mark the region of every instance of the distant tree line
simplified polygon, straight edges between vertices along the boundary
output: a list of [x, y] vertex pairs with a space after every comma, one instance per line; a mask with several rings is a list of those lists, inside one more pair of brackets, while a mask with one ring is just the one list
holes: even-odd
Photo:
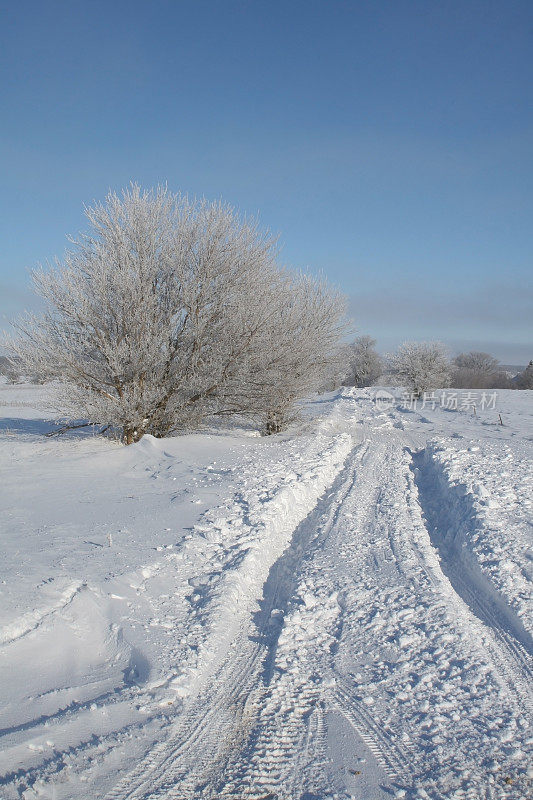
[[404, 342], [394, 353], [382, 358], [375, 349], [376, 340], [364, 334], [343, 350], [345, 367], [342, 381], [345, 385], [363, 387], [394, 381], [405, 386], [416, 395], [439, 388], [450, 387], [458, 389], [533, 389], [533, 360], [524, 371], [513, 377], [509, 376], [498, 360], [488, 353], [477, 351], [462, 353], [450, 360], [444, 345], [438, 342]]

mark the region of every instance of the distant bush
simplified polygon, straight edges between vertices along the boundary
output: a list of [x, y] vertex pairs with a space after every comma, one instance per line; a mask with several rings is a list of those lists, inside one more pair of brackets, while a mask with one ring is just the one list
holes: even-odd
[[450, 366], [445, 346], [439, 342], [404, 342], [398, 349], [395, 354], [389, 357], [392, 371], [398, 380], [404, 385], [416, 396], [448, 385], [450, 374]]
[[356, 338], [353, 343], [346, 348], [346, 356], [348, 363], [344, 384], [348, 386], [363, 387], [371, 386], [383, 372], [383, 363], [381, 358], [375, 349], [376, 340], [367, 335], [363, 335]]

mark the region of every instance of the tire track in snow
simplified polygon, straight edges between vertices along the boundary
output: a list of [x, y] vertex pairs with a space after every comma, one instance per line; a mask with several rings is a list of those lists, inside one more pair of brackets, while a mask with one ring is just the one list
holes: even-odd
[[[312, 552], [306, 561], [309, 565], [309, 585], [315, 587], [318, 611], [328, 600], [328, 586], [337, 585], [341, 575], [348, 586], [352, 581], [352, 576], [339, 570], [336, 555], [343, 555], [339, 545], [348, 538], [354, 541], [365, 526], [372, 530], [384, 475], [392, 450], [368, 440], [361, 449], [360, 457], [349, 466], [341, 486], [337, 486], [325, 519], [312, 521], [320, 529]], [[255, 793], [247, 788], [253, 786], [259, 790], [270, 791], [281, 798], [299, 798], [304, 796], [329, 797], [339, 777], [328, 774], [326, 732], [322, 733], [319, 759], [315, 754], [315, 770], [305, 769], [297, 732], [298, 715], [295, 710], [288, 718], [275, 713], [276, 705], [270, 714], [264, 710], [258, 722], [259, 734], [255, 749], [261, 753], [254, 766], [249, 763], [255, 752], [244, 752], [241, 756], [240, 780], [235, 778], [221, 795], [229, 798], [254, 797]], [[315, 655], [308, 664], [300, 651], [291, 667], [295, 675], [317, 674], [326, 676], [326, 684], [333, 683], [333, 688], [318, 686], [312, 699], [307, 684], [284, 679], [283, 674], [274, 684], [274, 689], [282, 694], [275, 699], [278, 706], [305, 707], [308, 702], [313, 713], [321, 704], [332, 710], [337, 709], [350, 724], [390, 781], [409, 779], [408, 766], [412, 759], [412, 753], [407, 744], [401, 744], [390, 736], [378, 720], [374, 720], [346, 678], [342, 678], [332, 671], [330, 650], [320, 644], [320, 616], [316, 615], [311, 632], [311, 645], [316, 639]], [[341, 635], [344, 601], [339, 598], [331, 645], [333, 652]], [[277, 759], [268, 758], [268, 749], [275, 740], [283, 742], [285, 752], [280, 759], [285, 770], [285, 777]], [[298, 621], [293, 634], [290, 615], [286, 620], [287, 638], [292, 634], [297, 643]], [[345, 515], [345, 506], [355, 509], [358, 523]], [[287, 787], [287, 773], [295, 776], [289, 791]], [[305, 651], [305, 644], [297, 649]], [[371, 481], [362, 478], [371, 475]], [[326, 555], [324, 545], [329, 549]]]
[[[182, 723], [172, 730], [173, 743], [160, 745], [138, 769], [135, 777], [109, 796], [109, 800], [152, 798], [195, 800], [225, 797], [229, 800], [275, 798], [328, 797], [336, 777], [328, 774], [322, 705], [339, 711], [349, 722], [364, 745], [391, 780], [410, 787], [426, 788], [432, 797], [477, 800], [503, 797], [500, 786], [494, 789], [485, 782], [485, 766], [468, 778], [452, 771], [473, 767], [472, 758], [487, 757], [495, 750], [492, 740], [487, 747], [472, 739], [465, 705], [479, 695], [475, 686], [470, 697], [468, 682], [461, 697], [462, 709], [459, 720], [445, 707], [456, 680], [441, 676], [455, 657], [464, 658], [467, 672], [476, 660], [494, 672], [480, 644], [462, 639], [470, 624], [470, 611], [453, 592], [430, 545], [416, 494], [406, 477], [410, 473], [402, 436], [395, 432], [370, 430], [372, 442], [352, 456], [325, 499], [303, 524], [315, 529], [307, 540], [310, 550], [293, 561], [295, 571], [317, 557], [310, 573], [319, 590], [341, 583], [341, 592], [362, 577], [370, 592], [393, 585], [389, 620], [387, 602], [380, 601], [388, 631], [386, 638], [379, 624], [368, 627], [370, 650], [384, 648], [397, 621], [401, 632], [394, 631], [391, 641], [402, 633], [399, 611], [408, 610], [422, 625], [412, 652], [427, 664], [429, 689], [411, 695], [405, 707], [397, 704], [390, 731], [388, 698], [373, 677], [374, 685], [352, 681], [349, 670], [340, 675], [335, 654], [325, 656], [330, 668], [321, 673], [336, 678], [331, 687], [313, 683], [304, 669], [304, 684], [281, 683], [276, 662], [278, 635], [259, 625], [254, 648], [243, 634], [208, 688], [199, 694]], [[437, 709], [428, 713], [428, 723], [439, 731], [458, 731], [460, 755], [449, 768], [449, 754], [432, 756], [426, 741], [432, 740], [416, 702], [436, 695]], [[347, 659], [358, 653], [359, 637], [343, 631], [344, 611], [340, 603], [335, 633]], [[292, 595], [280, 578], [268, 591], [272, 611], [285, 591], [286, 608]], [[482, 703], [491, 689], [482, 684], [481, 702], [474, 707], [474, 723], [486, 720]], [[348, 621], [357, 624], [357, 615], [350, 619], [354, 604], [366, 602], [356, 591], [346, 599]], [[375, 690], [378, 703], [369, 710], [360, 695]], [[454, 639], [451, 647], [439, 633], [440, 622], [446, 622], [445, 635]], [[276, 688], [280, 691], [276, 704], [268, 708], [269, 699]], [[322, 552], [324, 543], [336, 560], [333, 565]], [[448, 605], [452, 622], [438, 615]], [[315, 667], [324, 665], [324, 654], [317, 653]], [[431, 655], [440, 648], [438, 663], [432, 666]], [[495, 718], [502, 704], [495, 696]], [[359, 560], [367, 569], [350, 569]], [[291, 614], [284, 615], [285, 625], [291, 625]], [[312, 643], [313, 630], [303, 644]], [[516, 694], [509, 697], [514, 707]], [[515, 789], [507, 796], [518, 797]]]
[[[488, 579], [478, 568], [475, 575], [470, 568], [468, 562], [455, 547], [446, 543], [450, 531], [454, 529], [454, 519], [447, 509], [454, 506], [453, 492], [450, 487], [449, 497], [442, 497], [442, 485], [433, 480], [424, 461], [423, 451], [414, 456], [413, 462], [416, 466], [415, 479], [423, 512], [428, 524], [428, 532], [444, 572], [454, 590], [470, 611], [483, 625], [485, 642], [502, 683], [528, 711], [533, 720], [533, 644], [529, 635], [511, 609], [493, 586], [488, 584]], [[439, 497], [438, 507], [434, 497]]]
[[[373, 442], [373, 457], [366, 466], [367, 473], [350, 499], [347, 516], [352, 518], [352, 537], [339, 530], [337, 540], [329, 543], [340, 556], [337, 579], [363, 585], [363, 594], [356, 590], [347, 595], [347, 622], [340, 643], [345, 661], [345, 675], [339, 672], [340, 663], [333, 667], [336, 685], [331, 694], [338, 709], [351, 724], [391, 779], [402, 781], [404, 787], [426, 788], [432, 797], [485, 798], [502, 797], [500, 786], [493, 789], [486, 781], [487, 773], [468, 777], [475, 756], [470, 754], [468, 725], [458, 724], [457, 731], [464, 739], [450, 768], [444, 755], [437, 757], [433, 776], [424, 720], [426, 713], [430, 731], [436, 725], [442, 729], [439, 696], [445, 709], [449, 693], [439, 667], [431, 668], [431, 651], [442, 650], [441, 642], [455, 641], [454, 658], [465, 658], [465, 677], [477, 662], [493, 676], [494, 718], [498, 726], [498, 710], [504, 710], [507, 700], [498, 697], [498, 669], [489, 653], [475, 642], [463, 647], [464, 631], [480, 628], [444, 574], [424, 523], [416, 489], [410, 476], [403, 436], [396, 434], [386, 440], [379, 431], [369, 429]], [[422, 701], [413, 702], [412, 685], [392, 716], [392, 736], [386, 719], [391, 716], [387, 698], [392, 688], [387, 677], [395, 674], [393, 644], [403, 638], [395, 629], [395, 616], [399, 624], [403, 608], [410, 613], [417, 640], [412, 652], [428, 664], [429, 691], [417, 691], [418, 697], [430, 699], [429, 706], [424, 711]], [[362, 646], [372, 652], [376, 647], [375, 666], [371, 671], [370, 696], [364, 697], [367, 679], [358, 680], [358, 692], [351, 689], [350, 662]], [[369, 625], [361, 611], [349, 617], [358, 604], [366, 605], [365, 594], [368, 590], [368, 599], [375, 597], [376, 625]], [[524, 705], [525, 689], [505, 693], [511, 703], [510, 720], [517, 720]], [[378, 588], [397, 585], [388, 604], [380, 601]], [[439, 619], [445, 622], [446, 639], [439, 637]], [[487, 756], [497, 752], [496, 735], [494, 744], [486, 747]], [[362, 623], [367, 631], [361, 639], [356, 626]], [[472, 699], [486, 695], [479, 695], [474, 678]], [[520, 790], [517, 785], [507, 796], [518, 797]], [[439, 654], [449, 672], [450, 658]], [[377, 701], [369, 710], [362, 700]], [[432, 713], [431, 703], [436, 700], [438, 709]], [[447, 713], [460, 722], [466, 709], [457, 717]], [[479, 759], [485, 748], [479, 746]], [[381, 684], [389, 689], [384, 694]], [[479, 721], [485, 723], [485, 715]]]
[[332, 703], [349, 722], [392, 782], [397, 780], [410, 781], [410, 775], [405, 766], [411, 762], [412, 752], [406, 748], [393, 741], [364, 708], [360, 700], [345, 681], [337, 679], [337, 686], [331, 694], [332, 698]]
[[471, 611], [483, 624], [487, 630], [486, 643], [502, 682], [527, 710], [533, 720], [533, 658], [518, 639], [513, 636], [493, 609], [490, 599], [485, 597], [479, 587], [473, 588], [468, 572], [456, 562], [452, 566], [447, 559], [446, 572], [453, 587]]
[[[255, 728], [252, 732], [253, 742], [234, 754], [219, 781], [218, 796], [234, 799], [244, 797], [255, 798], [271, 791], [273, 797], [287, 798], [300, 797], [306, 788], [315, 793], [320, 787], [327, 795], [330, 781], [326, 776], [326, 733], [323, 709], [325, 698], [322, 688], [311, 683], [282, 686], [275, 661], [278, 643], [276, 637], [265, 660], [265, 676], [267, 686], [262, 692], [266, 700], [255, 720]], [[344, 502], [353, 489], [359, 467], [368, 455], [369, 442], [355, 449], [346, 466], [324, 499], [302, 525], [300, 532], [305, 540], [311, 539], [311, 547], [306, 550], [302, 563], [311, 561], [314, 553], [319, 553], [338, 522]], [[312, 637], [319, 638], [319, 632], [315, 624]], [[285, 706], [292, 710], [287, 714], [279, 710]], [[326, 665], [316, 664], [317, 672]], [[288, 606], [289, 597], [284, 600]]]
[[[174, 797], [183, 799], [225, 796], [218, 789], [228, 765], [245, 746], [258, 713], [264, 694], [263, 678], [268, 672], [269, 654], [274, 651], [280, 630], [279, 619], [272, 632], [271, 611], [288, 603], [294, 587], [294, 577], [300, 562], [307, 554], [310, 544], [315, 547], [316, 518], [320, 516], [338, 514], [340, 503], [337, 486], [347, 483], [347, 492], [352, 485], [353, 463], [361, 458], [360, 446], [356, 446], [347, 457], [347, 462], [313, 510], [294, 532], [291, 544], [272, 569], [274, 573], [273, 585], [265, 584], [265, 595], [255, 628], [246, 627], [235, 641], [229, 653], [207, 686], [203, 686], [187, 706], [183, 716], [168, 730], [167, 740], [156, 745], [145, 760], [107, 795], [107, 800], [124, 800], [136, 798]], [[311, 704], [316, 705], [315, 693], [311, 692]]]
[[[337, 579], [342, 576], [347, 587], [353, 584], [353, 574], [348, 566], [362, 556], [359, 550], [359, 539], [371, 538], [372, 544], [371, 558], [373, 570], [385, 574], [390, 566], [387, 556], [391, 553], [394, 559], [393, 567], [402, 577], [404, 573], [403, 542], [396, 541], [393, 533], [380, 518], [381, 513], [390, 507], [386, 489], [388, 473], [395, 453], [388, 437], [383, 435], [388, 425], [378, 425], [367, 430], [370, 437], [367, 457], [361, 465], [360, 479], [349, 499], [346, 527], [353, 532], [351, 536], [346, 536], [346, 529], [342, 527], [336, 532], [336, 542], [332, 542], [333, 550], [344, 556], [339, 564]], [[396, 782], [409, 783], [411, 778], [409, 767], [414, 761], [414, 750], [410, 741], [402, 743], [393, 738], [379, 719], [372, 716], [347, 676], [339, 673], [332, 665], [329, 670], [334, 678], [334, 687], [328, 692], [332, 707], [337, 709], [346, 719], [392, 783]], [[342, 634], [342, 620], [339, 629], [339, 640]]]
[[[353, 462], [358, 463], [368, 449], [364, 447], [354, 449], [346, 466], [314, 510], [295, 532], [292, 545], [273, 569], [273, 580], [265, 585], [265, 601], [257, 633], [260, 644], [254, 651], [253, 655], [242, 661], [239, 673], [221, 677], [219, 683], [223, 692], [228, 685], [237, 689], [230, 692], [238, 709], [243, 708], [234, 719], [234, 730], [224, 738], [231, 743], [217, 754], [221, 734], [219, 718], [223, 707], [228, 708], [224, 696], [214, 704], [214, 741], [206, 749], [207, 755], [198, 768], [189, 766], [177, 772], [174, 764], [171, 780], [180, 787], [180, 797], [243, 797], [242, 789], [232, 789], [233, 776], [250, 754], [246, 750], [247, 742], [264, 701], [265, 689], [262, 684], [262, 679], [268, 680], [272, 670], [271, 660], [276, 651], [277, 639], [281, 628], [279, 617], [273, 635], [269, 630], [272, 609], [287, 605], [296, 586], [295, 578], [300, 562], [319, 546], [337, 519], [343, 499], [353, 486]], [[266, 770], [268, 781], [286, 766], [289, 761], [293, 767], [297, 759], [301, 760], [308, 732], [298, 715], [290, 715], [284, 725], [282, 745], [269, 739], [265, 743], [258, 737], [260, 745], [271, 753]], [[316, 709], [319, 698], [316, 688], [305, 688], [299, 700], [305, 711]], [[250, 797], [258, 797], [257, 791], [253, 788]], [[247, 678], [244, 687], [242, 674]], [[325, 517], [327, 524], [319, 524]], [[294, 772], [296, 781], [298, 773], [297, 768]], [[245, 642], [241, 643], [246, 652]]]
[[[355, 692], [351, 676], [341, 674], [335, 665], [326, 675], [334, 678], [334, 687], [310, 700], [305, 692], [302, 703], [323, 702], [342, 714], [392, 783], [410, 793], [426, 789], [431, 797], [471, 800], [521, 796], [524, 776], [512, 790], [487, 782], [496, 779], [500, 766], [485, 765], [485, 760], [498, 753], [504, 769], [511, 769], [513, 756], [508, 748], [504, 759], [495, 735], [485, 748], [477, 739], [476, 725], [496, 721], [510, 700], [509, 721], [517, 720], [523, 705], [515, 691], [498, 698], [498, 669], [490, 655], [475, 640], [467, 645], [466, 631], [477, 630], [480, 625], [454, 591], [443, 571], [424, 522], [418, 494], [411, 475], [403, 436], [370, 429], [371, 443], [361, 460], [359, 481], [354, 473], [351, 486], [338, 506], [335, 522], [322, 540], [336, 564], [328, 563], [321, 549], [313, 548], [318, 559], [311, 576], [318, 588], [329, 583], [342, 589], [365, 577], [365, 571], [351, 569], [358, 562], [368, 563], [369, 587], [397, 586], [398, 594], [390, 610], [390, 621], [399, 623], [390, 641], [402, 639], [400, 615], [406, 609], [421, 626], [413, 652], [427, 663], [428, 689], [415, 694], [429, 702], [429, 709], [422, 710], [424, 703], [411, 697], [389, 729], [387, 699], [375, 683], [370, 692], [377, 691], [378, 704], [368, 709], [365, 682]], [[275, 728], [275, 714], [261, 721], [263, 739], [259, 758], [220, 796], [254, 798], [269, 790], [282, 799], [309, 796], [329, 797], [336, 776], [329, 776], [327, 764], [322, 756], [322, 773], [310, 783], [301, 762], [302, 737], [297, 738], [294, 713]], [[443, 678], [441, 663], [449, 673], [451, 664], [463, 662], [460, 673], [466, 681], [458, 717], [449, 707], [449, 697], [455, 678]], [[430, 745], [435, 731], [445, 730], [443, 718], [448, 717], [452, 727], [444, 740], [459, 750], [446, 754], [440, 744]], [[389, 636], [382, 636], [378, 619], [374, 630], [375, 644], [368, 649], [387, 653]], [[289, 743], [285, 753], [279, 752], [268, 764], [268, 744], [277, 738]], [[290, 787], [276, 776], [281, 763], [287, 776], [291, 762], [293, 774], [302, 778]], [[356, 592], [343, 603], [348, 613], [365, 599]], [[347, 655], [357, 655], [357, 636], [347, 643]], [[486, 669], [491, 676], [480, 694], [477, 684]], [[343, 610], [337, 623], [339, 640], [343, 639]], [[441, 651], [436, 665], [432, 665], [432, 652]], [[494, 711], [489, 716], [486, 702], [494, 702]], [[471, 702], [474, 718], [472, 727], [468, 721]], [[484, 761], [472, 771], [477, 758]], [[292, 701], [289, 686], [286, 701]], [[293, 688], [293, 698], [301, 688]], [[243, 753], [249, 760], [253, 753]]]

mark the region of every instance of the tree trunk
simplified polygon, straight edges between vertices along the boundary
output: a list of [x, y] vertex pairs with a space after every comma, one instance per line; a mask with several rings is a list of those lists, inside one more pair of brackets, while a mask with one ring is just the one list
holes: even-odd
[[123, 430], [123, 435], [124, 443], [127, 445], [138, 442], [142, 437], [144, 435], [144, 431], [132, 426], [125, 426]]
[[267, 416], [265, 426], [265, 435], [271, 435], [276, 434], [281, 432], [283, 428], [283, 418], [282, 414], [276, 413], [269, 413]]

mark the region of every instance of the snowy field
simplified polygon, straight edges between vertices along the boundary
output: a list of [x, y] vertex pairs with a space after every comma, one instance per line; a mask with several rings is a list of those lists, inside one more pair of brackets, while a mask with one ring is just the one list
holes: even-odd
[[49, 439], [44, 387], [0, 384], [0, 436], [2, 573], [0, 577], [0, 798], [64, 800], [188, 799], [279, 800], [493, 799], [524, 800], [533, 796], [532, 742], [533, 570], [532, 509], [533, 391], [499, 391], [494, 408], [409, 408], [400, 395], [376, 405], [375, 390], [344, 389], [308, 402], [299, 428], [281, 437], [261, 438], [246, 429], [217, 430], [161, 440], [147, 436], [130, 448], [82, 432]]

